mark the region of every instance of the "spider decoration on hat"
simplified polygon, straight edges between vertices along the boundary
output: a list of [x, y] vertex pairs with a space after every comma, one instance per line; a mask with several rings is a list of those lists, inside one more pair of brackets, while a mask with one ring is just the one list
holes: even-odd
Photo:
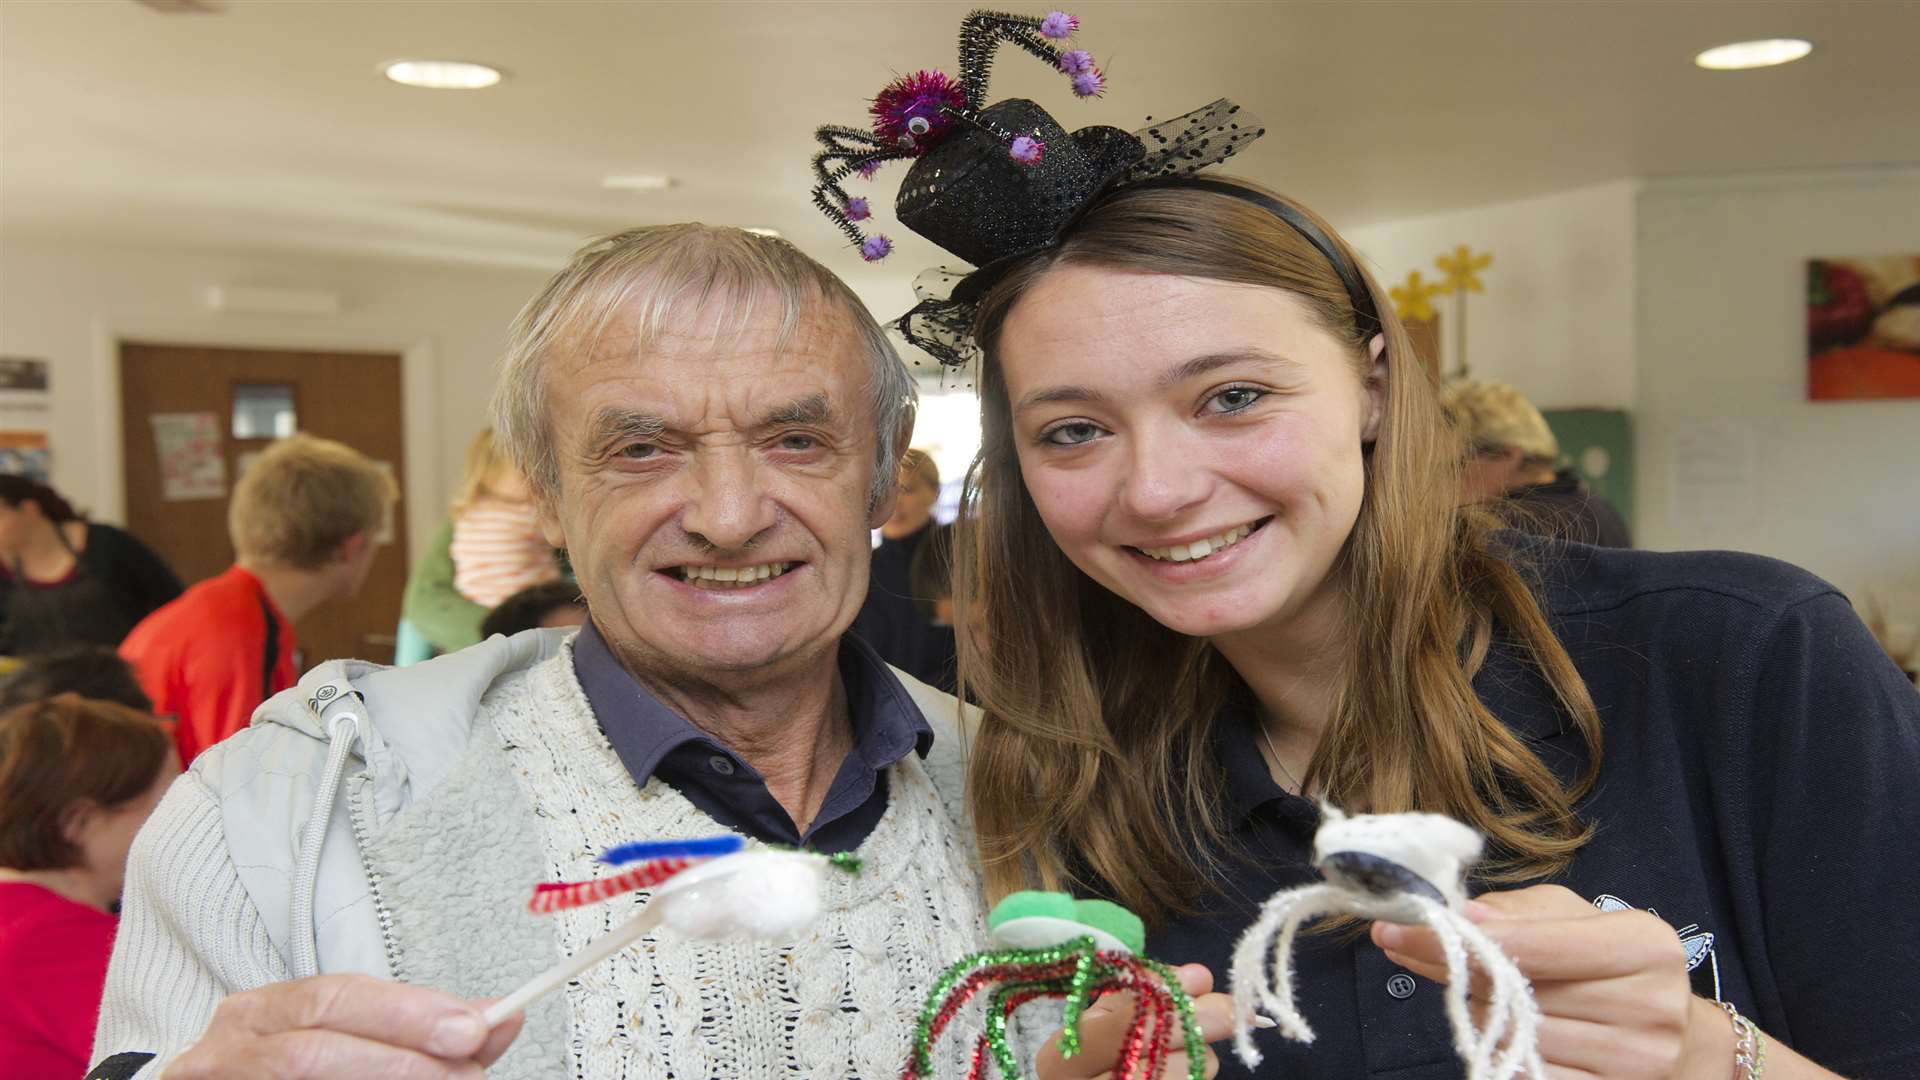
[[959, 125], [989, 133], [1004, 146], [1008, 158], [1026, 167], [1040, 163], [1047, 149], [1039, 131], [1010, 131], [984, 115], [988, 80], [995, 54], [1002, 43], [1013, 45], [1066, 74], [1077, 97], [1099, 96], [1104, 90], [1104, 76], [1085, 50], [1060, 48], [1052, 43], [1069, 38], [1080, 25], [1074, 16], [1057, 11], [1040, 18], [977, 9], [962, 22], [959, 38], [959, 79], [937, 70], [922, 70], [898, 78], [879, 93], [871, 103], [873, 126], [869, 131], [835, 124], [817, 128], [815, 138], [826, 148], [813, 157], [813, 170], [818, 182], [812, 191], [813, 203], [845, 233], [868, 262], [884, 258], [892, 249], [891, 239], [881, 234], [868, 235], [856, 224], [872, 216], [867, 198], [850, 196], [840, 184], [855, 173], [869, 180], [885, 162], [918, 158], [941, 143]]
[[965, 1080], [983, 1080], [990, 1061], [1007, 1080], [1022, 1076], [1007, 1030], [1010, 1019], [1021, 1006], [1042, 998], [1061, 999], [1064, 1007], [1059, 1048], [1066, 1059], [1080, 1052], [1079, 1019], [1092, 998], [1107, 991], [1126, 990], [1139, 1000], [1120, 1055], [1108, 1074], [1115, 1080], [1158, 1078], [1177, 1041], [1187, 1055], [1189, 1080], [1205, 1080], [1205, 1047], [1191, 1001], [1168, 966], [1138, 955], [1144, 949], [1144, 926], [1137, 916], [1118, 905], [1101, 900], [1076, 900], [1063, 892], [1015, 892], [996, 905], [988, 919], [991, 940], [999, 948], [967, 957], [943, 972], [930, 993], [919, 1020], [912, 1050], [901, 1080], [925, 1080], [932, 1075], [933, 1047], [968, 1003], [989, 990], [983, 1034], [976, 1037]]
[[[1328, 805], [1314, 841], [1314, 863], [1326, 880], [1276, 892], [1237, 943], [1232, 960], [1235, 1050], [1250, 1071], [1262, 1061], [1249, 1029], [1262, 1013], [1275, 1020], [1283, 1036], [1309, 1044], [1315, 1035], [1296, 1007], [1293, 985], [1293, 948], [1302, 924], [1326, 915], [1341, 914], [1429, 927], [1439, 939], [1448, 967], [1445, 1008], [1468, 1080], [1544, 1079], [1547, 1073], [1537, 1048], [1540, 1013], [1525, 975], [1461, 910], [1466, 901], [1463, 873], [1483, 852], [1480, 834], [1443, 814], [1411, 813], [1348, 816]], [[1476, 1027], [1466, 997], [1473, 967], [1486, 976], [1485, 1027]]]

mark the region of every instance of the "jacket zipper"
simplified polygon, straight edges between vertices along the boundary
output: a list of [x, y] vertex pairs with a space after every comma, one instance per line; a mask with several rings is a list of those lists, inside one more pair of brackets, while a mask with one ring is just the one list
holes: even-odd
[[358, 855], [362, 866], [376, 914], [390, 975], [394, 979], [400, 979], [399, 952], [391, 913], [383, 898], [380, 879], [372, 864], [368, 851], [370, 832], [366, 826], [363, 805], [372, 780], [364, 772], [352, 778], [349, 796], [349, 817]]

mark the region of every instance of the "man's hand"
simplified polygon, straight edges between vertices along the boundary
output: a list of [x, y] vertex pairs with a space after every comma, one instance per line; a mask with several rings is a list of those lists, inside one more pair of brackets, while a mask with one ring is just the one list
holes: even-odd
[[[1514, 962], [1532, 985], [1542, 1016], [1538, 1042], [1542, 1057], [1555, 1077], [1655, 1078], [1726, 1077], [1731, 1069], [1733, 1042], [1730, 1024], [1714, 1005], [1692, 995], [1684, 950], [1674, 929], [1654, 915], [1638, 910], [1602, 912], [1566, 888], [1551, 885], [1484, 894], [1468, 905], [1467, 914]], [[1426, 928], [1375, 922], [1371, 937], [1396, 964], [1438, 982], [1446, 982], [1446, 963], [1436, 937]], [[1483, 997], [1484, 984], [1476, 973], [1474, 996]]]
[[522, 1018], [515, 1017], [489, 1033], [480, 1014], [485, 1003], [473, 1003], [435, 990], [361, 976], [334, 975], [277, 983], [224, 999], [200, 1041], [170, 1064], [162, 1080], [326, 1080], [371, 1077], [396, 1080], [479, 1080], [519, 1033]]
[[[1111, 1075], [1111, 1070], [1120, 1055], [1134, 1011], [1135, 997], [1130, 993], [1115, 993], [1100, 998], [1082, 1013], [1079, 1025], [1081, 1049], [1072, 1059], [1062, 1059], [1058, 1048], [1060, 1033], [1056, 1032], [1043, 1047], [1035, 1064], [1039, 1080], [1103, 1080]], [[1177, 972], [1182, 988], [1194, 999], [1195, 1015], [1204, 1040], [1210, 1043], [1225, 1039], [1231, 1032], [1231, 999], [1224, 993], [1212, 993], [1213, 977], [1206, 967], [1196, 964], [1181, 966]], [[1183, 1041], [1176, 1041], [1160, 1076], [1166, 1080], [1185, 1080], [1189, 1070]], [[1206, 1052], [1205, 1075], [1211, 1079], [1218, 1072], [1219, 1062], [1211, 1047]]]

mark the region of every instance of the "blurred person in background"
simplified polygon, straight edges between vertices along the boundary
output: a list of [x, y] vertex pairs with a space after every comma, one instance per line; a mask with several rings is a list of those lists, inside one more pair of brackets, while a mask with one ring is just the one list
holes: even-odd
[[540, 531], [537, 507], [527, 483], [513, 463], [496, 447], [492, 430], [483, 430], [469, 446], [463, 485], [452, 506], [451, 554], [454, 586], [464, 598], [491, 609], [522, 589], [560, 580], [563, 573], [552, 546]]
[[453, 586], [454, 565], [451, 553], [453, 522], [450, 517], [443, 521], [411, 567], [403, 596], [402, 616], [397, 635], [395, 666], [405, 666], [464, 648], [481, 640], [480, 627], [490, 609], [466, 598]]
[[954, 623], [951, 546], [953, 542], [954, 526], [936, 523], [930, 528], [911, 561], [908, 580], [912, 602], [923, 618], [936, 627], [952, 627]]
[[182, 583], [161, 558], [133, 536], [113, 526], [88, 521], [51, 487], [19, 476], [0, 476], [0, 653], [23, 655], [78, 644], [118, 645], [132, 627], [153, 610], [180, 595]]
[[1559, 466], [1560, 445], [1539, 410], [1515, 388], [1496, 382], [1459, 381], [1448, 386], [1441, 397], [1444, 410], [1467, 445], [1468, 456], [1462, 472], [1462, 495], [1465, 502], [1505, 500], [1500, 513], [1517, 527], [1542, 535], [1606, 547], [1632, 547], [1629, 531], [1618, 511], [1604, 499], [1591, 492], [1573, 468]]
[[[482, 628], [492, 608], [507, 603], [511, 596], [488, 604], [467, 596], [456, 584], [455, 535], [462, 509], [473, 510], [495, 486], [521, 491], [525, 486], [495, 447], [492, 429], [482, 430], [469, 444], [460, 488], [447, 517], [412, 567], [405, 593], [396, 664], [401, 666], [468, 647], [490, 636]], [[482, 578], [481, 591], [491, 596], [497, 586], [483, 580], [497, 571], [483, 569], [483, 564], [498, 565], [500, 561], [485, 549], [488, 545], [482, 520], [468, 513], [464, 549], [468, 585], [476, 574]], [[529, 538], [515, 528], [504, 533], [509, 564], [518, 559], [540, 571], [529, 576], [544, 582], [546, 568], [555, 564], [555, 553], [537, 534]]]
[[919, 610], [909, 575], [913, 559], [934, 526], [932, 511], [940, 495], [940, 477], [936, 464], [926, 450], [907, 449], [901, 464], [894, 511], [880, 529], [881, 541], [872, 553], [868, 594], [851, 630], [889, 663], [950, 693], [954, 685], [955, 647], [951, 631], [935, 625]]
[[588, 613], [578, 585], [568, 582], [552, 582], [523, 589], [508, 598], [490, 612], [481, 625], [481, 640], [497, 635], [510, 636], [530, 629], [576, 627], [584, 624]]
[[0, 713], [21, 705], [45, 700], [64, 693], [74, 693], [89, 699], [112, 702], [145, 713], [153, 712], [152, 703], [126, 661], [112, 648], [95, 645], [78, 645], [31, 657], [0, 681]]
[[117, 922], [115, 913], [133, 837], [178, 772], [172, 741], [154, 718], [121, 705], [65, 694], [0, 713], [0, 1074], [24, 1078], [79, 1078], [86, 1072], [98, 1008]]
[[159, 713], [176, 717], [175, 735], [184, 766], [210, 745], [245, 727], [254, 709], [274, 693], [292, 686], [298, 677], [294, 623], [325, 602], [358, 593], [377, 553], [376, 535], [398, 495], [393, 480], [370, 459], [341, 443], [304, 434], [274, 442], [236, 483], [229, 511], [229, 530], [237, 556], [235, 564], [220, 575], [197, 584], [139, 624], [120, 647]]

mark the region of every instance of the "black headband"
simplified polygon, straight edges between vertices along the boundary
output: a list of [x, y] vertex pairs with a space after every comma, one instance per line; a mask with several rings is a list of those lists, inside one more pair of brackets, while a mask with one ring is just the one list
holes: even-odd
[[1364, 320], [1361, 330], [1378, 330], [1381, 324], [1372, 296], [1363, 276], [1332, 240], [1316, 223], [1293, 207], [1260, 191], [1241, 185], [1209, 177], [1186, 176], [1158, 178], [1127, 185], [1122, 190], [1136, 190], [1144, 188], [1173, 188], [1197, 190], [1229, 196], [1259, 207], [1276, 216], [1308, 241], [1332, 266], [1341, 280], [1358, 320]]

